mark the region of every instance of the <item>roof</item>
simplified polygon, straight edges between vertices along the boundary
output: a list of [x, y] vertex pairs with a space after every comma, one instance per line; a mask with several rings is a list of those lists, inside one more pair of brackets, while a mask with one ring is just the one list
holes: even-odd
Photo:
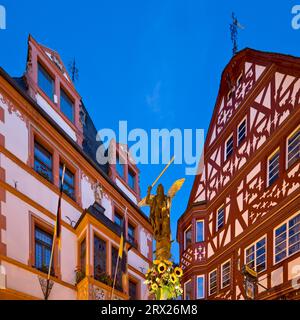
[[[149, 223], [149, 219], [145, 213], [124, 193], [108, 175], [107, 166], [101, 166], [97, 163], [95, 151], [98, 147], [95, 139], [91, 139], [92, 135], [97, 132], [93, 123], [93, 122], [83, 104], [83, 107], [86, 112], [86, 124], [84, 130], [84, 139], [83, 148], [80, 147], [42, 108], [32, 98], [28, 93], [26, 84], [23, 77], [18, 78], [14, 78], [9, 75], [1, 66], [0, 69], [0, 75], [26, 100], [32, 105], [34, 109], [40, 113], [50, 125], [56, 129], [65, 140], [82, 156], [87, 160], [111, 186], [129, 203], [131, 204], [140, 215], [143, 218]], [[98, 144], [102, 144], [101, 140]]]

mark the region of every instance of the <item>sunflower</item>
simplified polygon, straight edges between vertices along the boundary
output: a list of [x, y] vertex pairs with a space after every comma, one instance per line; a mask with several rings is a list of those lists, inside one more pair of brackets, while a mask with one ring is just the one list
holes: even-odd
[[154, 291], [156, 291], [158, 289], [158, 285], [155, 283], [154, 283], [151, 285], [151, 289]]
[[176, 282], [177, 278], [175, 274], [173, 272], [170, 276], [170, 280], [174, 285]]
[[166, 263], [161, 262], [158, 266], [158, 269], [159, 273], [164, 273], [165, 272], [167, 268], [165, 264]]
[[172, 262], [168, 260], [164, 260], [164, 263], [171, 266], [174, 264]]
[[154, 260], [153, 263], [155, 265], [159, 265], [161, 261], [159, 260]]
[[183, 274], [183, 272], [181, 268], [177, 267], [176, 267], [174, 271], [174, 272], [177, 277], [181, 277]]

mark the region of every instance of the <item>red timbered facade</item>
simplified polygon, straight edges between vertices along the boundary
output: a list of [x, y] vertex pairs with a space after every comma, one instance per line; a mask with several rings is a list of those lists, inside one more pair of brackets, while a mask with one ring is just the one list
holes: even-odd
[[185, 299], [245, 299], [251, 297], [245, 293], [249, 288], [245, 283], [243, 268], [247, 266], [256, 273], [256, 283], [250, 291], [254, 299], [300, 299], [300, 120], [300, 59], [285, 55], [261, 52], [249, 49], [245, 49], [236, 55], [226, 67], [222, 75], [218, 97], [199, 166], [199, 174], [195, 179], [187, 209], [178, 222], [177, 238], [180, 245], [180, 258], [184, 273], [183, 282]]

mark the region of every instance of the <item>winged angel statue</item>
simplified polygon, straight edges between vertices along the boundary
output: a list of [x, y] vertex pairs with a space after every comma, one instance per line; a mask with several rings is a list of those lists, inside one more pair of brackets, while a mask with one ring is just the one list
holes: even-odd
[[165, 196], [163, 184], [159, 184], [156, 191], [156, 195], [151, 194], [152, 189], [153, 185], [148, 187], [147, 196], [140, 201], [139, 205], [140, 207], [148, 205], [150, 206], [150, 222], [152, 226], [154, 233], [154, 238], [156, 242], [156, 260], [169, 260], [171, 257], [170, 249], [171, 251], [171, 239], [170, 216], [170, 212], [172, 200], [176, 194], [181, 188], [185, 180], [184, 178], [175, 181]]

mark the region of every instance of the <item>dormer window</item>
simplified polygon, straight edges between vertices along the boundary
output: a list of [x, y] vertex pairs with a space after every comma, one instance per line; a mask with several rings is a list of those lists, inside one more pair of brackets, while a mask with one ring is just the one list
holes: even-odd
[[73, 123], [74, 121], [74, 104], [67, 94], [65, 92], [62, 88], [61, 90], [60, 95], [60, 108], [63, 114]]
[[40, 63], [38, 63], [38, 85], [40, 89], [44, 92], [51, 101], [54, 101], [54, 80]]
[[124, 165], [120, 162], [120, 158], [118, 157], [117, 156], [116, 163], [116, 168], [117, 172], [120, 177], [124, 178]]
[[130, 187], [130, 188], [134, 190], [135, 188], [135, 181], [136, 175], [133, 171], [129, 169], [128, 172], [128, 184]]

